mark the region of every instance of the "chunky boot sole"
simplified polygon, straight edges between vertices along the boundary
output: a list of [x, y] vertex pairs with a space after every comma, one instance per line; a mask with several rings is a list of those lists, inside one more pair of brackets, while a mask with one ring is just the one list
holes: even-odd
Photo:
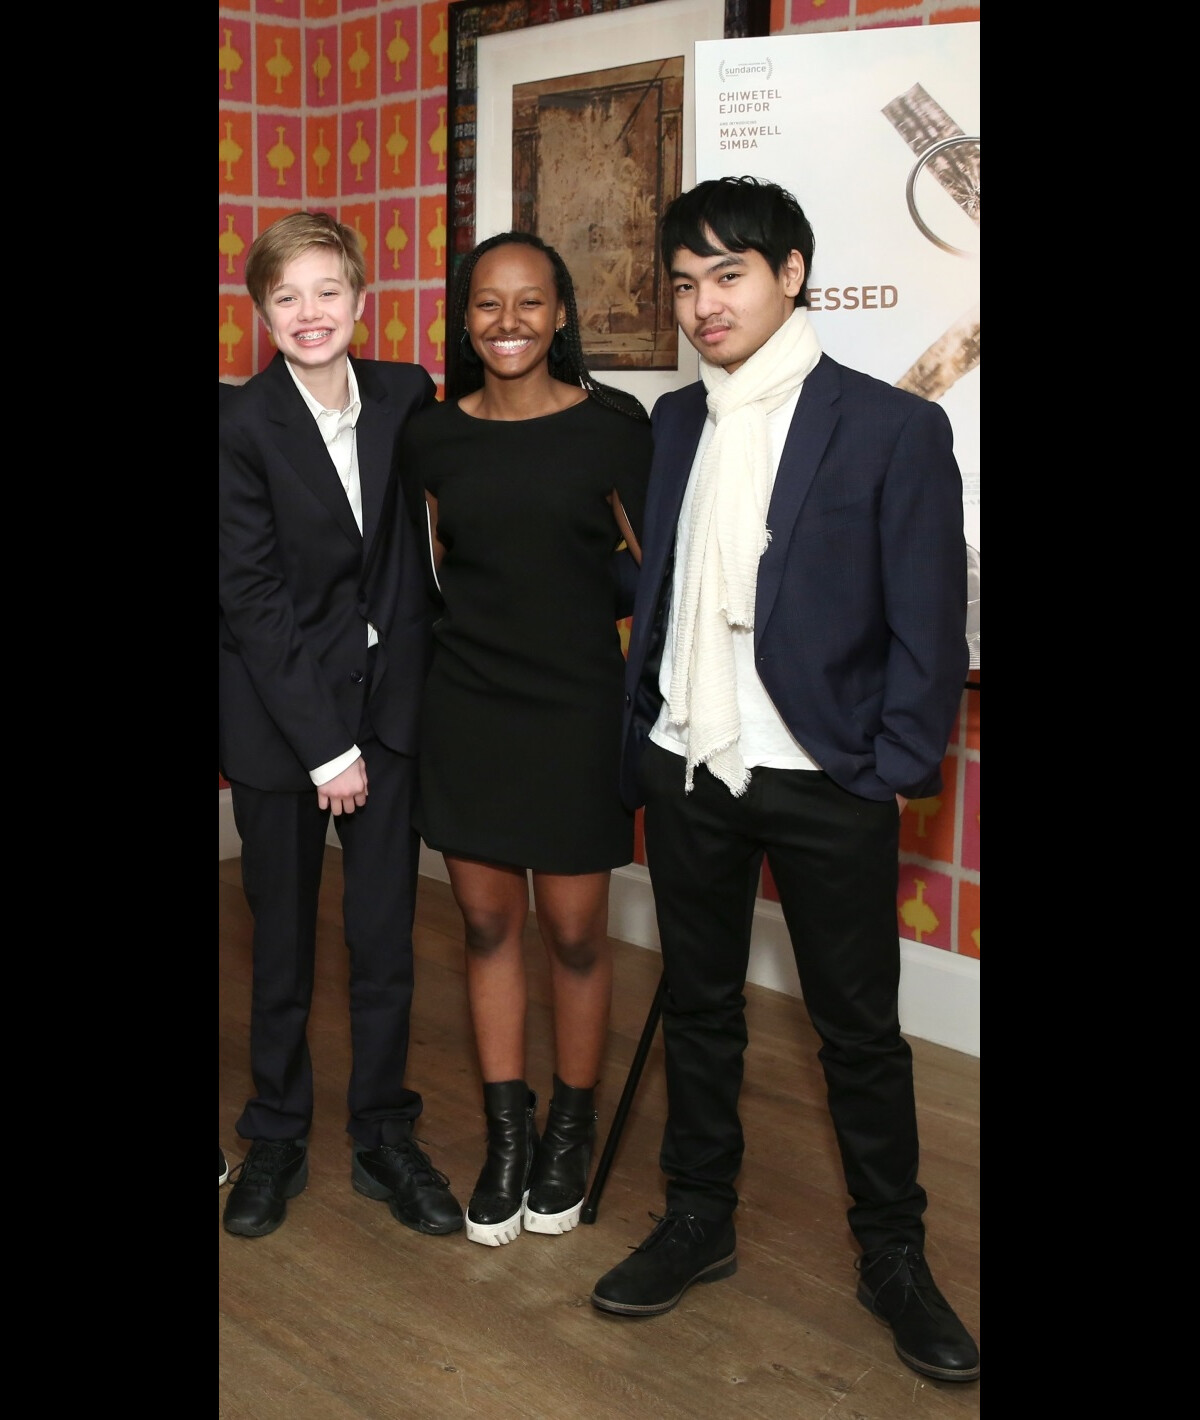
[[483, 1223], [472, 1218], [469, 1207], [465, 1216], [465, 1227], [467, 1240], [493, 1247], [507, 1244], [517, 1239], [522, 1230], [523, 1201], [521, 1207], [507, 1219], [496, 1223]]
[[561, 1235], [574, 1229], [580, 1221], [584, 1200], [582, 1199], [571, 1208], [554, 1214], [536, 1212], [531, 1210], [526, 1199], [522, 1220], [525, 1231], [549, 1235]]

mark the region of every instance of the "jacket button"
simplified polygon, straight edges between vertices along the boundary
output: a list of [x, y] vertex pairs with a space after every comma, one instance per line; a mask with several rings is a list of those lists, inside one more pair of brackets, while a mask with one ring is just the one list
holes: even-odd
[[356, 684], [362, 684], [365, 678], [363, 671], [356, 669], [351, 671], [349, 677], [352, 682]]

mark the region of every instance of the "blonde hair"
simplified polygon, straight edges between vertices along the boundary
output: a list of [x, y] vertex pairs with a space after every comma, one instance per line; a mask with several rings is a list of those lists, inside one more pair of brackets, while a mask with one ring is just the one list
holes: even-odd
[[335, 251], [340, 259], [344, 276], [356, 297], [366, 286], [366, 264], [358, 235], [353, 228], [339, 222], [328, 213], [303, 211], [279, 219], [259, 235], [248, 250], [245, 271], [246, 286], [256, 307], [263, 308], [273, 288], [280, 284], [283, 271], [290, 262], [314, 248]]

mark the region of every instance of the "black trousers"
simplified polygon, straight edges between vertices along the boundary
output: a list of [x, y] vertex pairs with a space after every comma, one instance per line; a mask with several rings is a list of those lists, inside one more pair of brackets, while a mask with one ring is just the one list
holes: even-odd
[[904, 1241], [923, 1247], [926, 1195], [917, 1182], [918, 1148], [911, 1050], [900, 1034], [898, 1010], [900, 959], [897, 920], [899, 814], [895, 802], [877, 803], [850, 795], [821, 771], [754, 769], [747, 793], [737, 798], [705, 768], [695, 770], [693, 793], [684, 795], [684, 758], [650, 743], [643, 758], [646, 856], [655, 898], [665, 983], [662, 1020], [669, 1110], [661, 1151], [669, 1207], [714, 1220], [729, 1216], [735, 1208], [744, 1141], [738, 1108], [747, 1038], [744, 994], [755, 899], [763, 857], [767, 855], [791, 940], [806, 1009], [822, 1043], [819, 1053], [851, 1205], [848, 1224], [865, 1252]]
[[[343, 852], [343, 923], [348, 952], [352, 1063], [348, 1088], [349, 1134], [368, 1147], [392, 1140], [388, 1121], [417, 1119], [423, 1106], [419, 1095], [405, 1086], [414, 975], [412, 938], [420, 841], [410, 826], [416, 782], [416, 759], [396, 754], [364, 731], [357, 741], [366, 761], [369, 789], [366, 807], [333, 820]], [[297, 793], [264, 791], [231, 781], [234, 820], [242, 841], [242, 882], [254, 920], [252, 1008], [250, 1038], [254, 1091], [237, 1123], [237, 1134], [248, 1139], [289, 1139], [307, 1136], [314, 1111], [313, 1071], [306, 1030], [313, 995], [317, 912], [329, 812], [318, 809], [316, 788]]]

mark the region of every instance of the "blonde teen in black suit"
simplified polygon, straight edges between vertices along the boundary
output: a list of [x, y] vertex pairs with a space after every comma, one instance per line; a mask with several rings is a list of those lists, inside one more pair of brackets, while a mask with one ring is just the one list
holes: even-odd
[[421, 1232], [445, 1234], [463, 1227], [461, 1208], [412, 1135], [423, 1101], [405, 1082], [413, 976], [412, 934], [419, 841], [411, 827], [418, 711], [432, 622], [423, 549], [401, 489], [396, 447], [407, 418], [435, 401], [435, 384], [417, 365], [351, 359], [348, 352], [365, 300], [365, 265], [355, 232], [325, 214], [300, 212], [277, 221], [252, 244], [245, 267], [248, 290], [279, 352], [267, 368], [220, 402], [219, 716], [221, 769], [231, 786], [246, 895], [255, 920], [250, 1064], [254, 1087], [236, 1127], [251, 1149], [236, 1174], [224, 1213], [226, 1231], [254, 1238], [275, 1230], [307, 1181], [307, 1140], [313, 1112], [313, 1078], [306, 1028], [313, 990], [316, 915], [328, 820], [333, 815], [344, 861], [344, 926], [349, 959], [353, 1060], [347, 1095], [354, 1189], [388, 1203], [399, 1221]]

